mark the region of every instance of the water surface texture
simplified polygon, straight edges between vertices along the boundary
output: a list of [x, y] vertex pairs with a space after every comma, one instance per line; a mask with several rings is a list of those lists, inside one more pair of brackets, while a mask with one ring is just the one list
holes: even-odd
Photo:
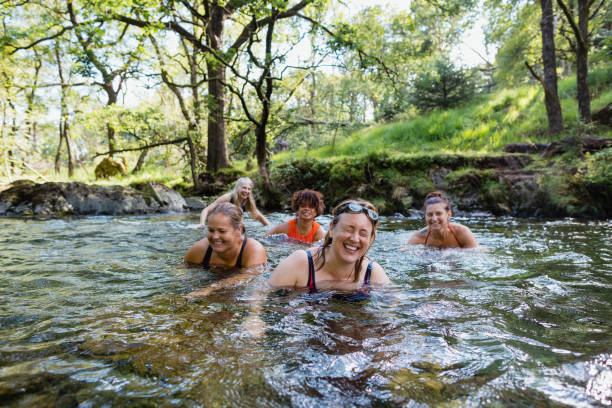
[[[265, 286], [265, 273], [240, 286], [220, 290], [205, 298], [189, 300], [182, 295], [220, 279], [218, 274], [181, 264], [186, 249], [204, 234], [189, 227], [198, 221], [198, 214], [125, 217], [96, 217], [43, 220], [0, 219], [0, 405], [14, 407], [59, 406], [300, 407], [482, 407], [528, 406], [549, 407], [595, 407], [612, 405], [612, 250], [610, 221], [540, 221], [484, 217], [457, 220], [471, 227], [486, 252], [401, 248], [412, 232], [423, 225], [421, 220], [398, 217], [383, 218], [371, 254], [387, 271], [394, 284], [357, 303], [340, 300], [327, 293], [308, 295], [300, 292], [270, 291]], [[298, 247], [278, 237], [259, 239], [267, 249], [271, 267]], [[247, 217], [247, 233], [260, 238], [265, 228]], [[287, 220], [291, 214], [267, 214], [273, 223]], [[319, 221], [327, 225], [330, 217], [322, 216]]]

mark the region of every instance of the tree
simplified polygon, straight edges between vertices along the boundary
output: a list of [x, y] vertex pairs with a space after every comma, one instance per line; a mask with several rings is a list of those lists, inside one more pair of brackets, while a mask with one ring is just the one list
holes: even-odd
[[542, 43], [542, 60], [544, 71], [544, 77], [543, 81], [535, 72], [526, 60], [525, 63], [532, 75], [543, 85], [545, 96], [545, 103], [548, 121], [549, 133], [552, 136], [560, 133], [563, 129], [563, 120], [562, 111], [557, 88], [557, 70], [554, 35], [554, 21], [552, 0], [540, 0], [542, 14], [540, 23]]
[[59, 166], [61, 152], [62, 142], [65, 142], [68, 159], [68, 165], [69, 177], [74, 176], [74, 171], [75, 163], [72, 143], [70, 135], [70, 128], [68, 106], [68, 93], [70, 89], [68, 78], [65, 77], [60, 49], [59, 40], [55, 39], [55, 55], [57, 64], [58, 76], [60, 80], [60, 111], [59, 134], [59, 142], [55, 158], [55, 170], [58, 174], [60, 170], [60, 164]]
[[467, 70], [459, 68], [455, 68], [448, 58], [445, 58], [436, 60], [431, 68], [420, 72], [412, 83], [411, 98], [413, 104], [419, 108], [425, 110], [438, 108], [445, 109], [450, 108], [470, 99], [474, 91], [474, 85], [472, 81], [471, 74]]
[[[556, 0], [562, 10], [565, 17], [571, 28], [574, 38], [570, 43], [575, 52], [577, 85], [577, 96], [580, 118], [581, 122], [587, 124], [591, 122], [590, 96], [588, 84], [588, 57], [592, 32], [589, 28], [589, 21], [594, 20], [606, 1], [602, 0], [598, 2], [594, 0], [578, 0], [578, 20], [577, 22], [574, 14], [563, 0]], [[591, 9], [595, 6], [594, 10]]]
[[[207, 81], [205, 75], [201, 75], [201, 66], [203, 59], [202, 55], [184, 39], [179, 40], [182, 51], [182, 56], [167, 56], [162, 49], [153, 35], [148, 35], [158, 58], [161, 79], [174, 95], [179, 104], [181, 112], [188, 125], [186, 137], [189, 151], [189, 159], [191, 175], [196, 190], [200, 188], [197, 151], [201, 145], [202, 104], [200, 94], [202, 85]], [[184, 84], [173, 78], [170, 72], [170, 64], [173, 60], [188, 80]], [[190, 92], [189, 97], [182, 94], [185, 88]]]
[[[245, 45], [252, 33], [258, 29], [267, 25], [270, 17], [257, 18], [241, 22], [240, 14], [255, 15], [251, 12], [272, 7], [277, 3], [281, 6], [277, 19], [282, 19], [294, 16], [301, 10], [315, 1], [313, 0], [302, 0], [288, 8], [286, 2], [263, 0], [230, 0], [226, 2], [205, 0], [199, 1], [180, 0], [145, 12], [141, 11], [134, 16], [130, 14], [122, 14], [99, 0], [116, 20], [148, 30], [161, 29], [172, 31], [206, 55], [208, 90], [208, 128], [207, 170], [214, 171], [229, 166], [227, 143], [225, 113], [226, 105], [226, 70], [241, 47]], [[244, 24], [232, 42], [225, 39], [225, 25], [229, 17]], [[195, 36], [186, 26], [197, 27], [201, 35]], [[156, 14], [156, 20], [146, 18]]]
[[[117, 103], [119, 94], [128, 78], [134, 76], [137, 71], [135, 65], [138, 61], [139, 55], [144, 52], [141, 38], [132, 38], [131, 44], [124, 40], [130, 27], [127, 23], [116, 27], [109, 27], [113, 21], [97, 18], [98, 24], [93, 24], [89, 21], [82, 23], [78, 17], [72, 0], [67, 0], [67, 13], [72, 24], [72, 28], [80, 48], [74, 50], [81, 62], [81, 74], [88, 76], [95, 76], [93, 69], [98, 71], [99, 80], [93, 81], [96, 85], [100, 86], [107, 95], [106, 107], [111, 107]], [[115, 137], [115, 130], [111, 125], [107, 125], [107, 136], [109, 148], [109, 155], [113, 156], [117, 148]], [[82, 10], [87, 10], [83, 7], [78, 8]]]

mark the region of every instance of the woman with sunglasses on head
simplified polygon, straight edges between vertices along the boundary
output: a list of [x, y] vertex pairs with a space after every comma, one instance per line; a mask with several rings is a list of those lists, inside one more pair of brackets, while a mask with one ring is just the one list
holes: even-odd
[[416, 245], [420, 244], [443, 249], [446, 248], [476, 248], [478, 244], [473, 234], [469, 228], [463, 225], [456, 223], [450, 221], [452, 213], [450, 201], [439, 191], [435, 191], [428, 194], [424, 203], [425, 220], [427, 225], [426, 227], [414, 233], [408, 242], [409, 245]]
[[322, 194], [316, 191], [308, 189], [303, 189], [294, 193], [292, 197], [291, 207], [296, 212], [296, 217], [284, 223], [275, 226], [263, 236], [278, 234], [286, 234], [289, 238], [308, 243], [318, 241], [324, 237], [327, 232], [313, 219], [322, 213], [325, 207]]
[[254, 184], [252, 180], [248, 177], [242, 177], [237, 180], [234, 188], [231, 192], [224, 194], [219, 197], [212, 203], [204, 209], [202, 210], [200, 218], [200, 228], [204, 228], [206, 224], [206, 220], [209, 214], [210, 210], [218, 204], [227, 202], [239, 206], [243, 212], [247, 211], [251, 213], [251, 215], [265, 226], [269, 225], [269, 221], [261, 213], [257, 208], [252, 192]]
[[312, 251], [304, 250], [297, 250], [279, 264], [272, 273], [268, 281], [271, 286], [296, 289], [301, 288], [307, 288], [313, 294], [317, 289], [328, 290], [358, 290], [366, 288], [371, 284], [385, 284], [391, 282], [382, 268], [378, 263], [371, 261], [365, 256], [375, 239], [377, 226], [379, 218], [375, 207], [370, 202], [359, 200], [346, 200], [333, 209], [333, 219], [323, 242], [322, 246]]

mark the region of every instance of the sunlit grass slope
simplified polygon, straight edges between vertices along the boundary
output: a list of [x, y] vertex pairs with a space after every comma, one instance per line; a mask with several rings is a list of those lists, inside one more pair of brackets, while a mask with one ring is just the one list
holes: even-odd
[[[542, 87], [534, 84], [508, 89], [504, 89], [487, 95], [483, 95], [464, 107], [443, 111], [434, 111], [405, 121], [366, 128], [337, 141], [333, 149], [331, 145], [308, 151], [293, 151], [276, 155], [274, 159], [282, 160], [291, 157], [303, 157], [328, 158], [334, 156], [348, 156], [382, 152], [415, 153], [440, 152], [449, 153], [472, 152], [499, 152], [505, 144], [516, 142], [550, 142]], [[559, 88], [566, 132], [562, 137], [575, 133], [578, 123], [578, 114], [576, 98], [576, 78], [567, 78], [559, 81]], [[593, 112], [612, 101], [612, 68], [593, 71], [589, 78], [592, 99], [591, 104]], [[596, 127], [595, 132], [598, 136], [612, 137], [612, 130]]]

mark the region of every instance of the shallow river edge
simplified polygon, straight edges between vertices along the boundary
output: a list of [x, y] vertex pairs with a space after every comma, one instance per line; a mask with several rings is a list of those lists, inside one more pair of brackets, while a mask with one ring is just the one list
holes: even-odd
[[[303, 158], [272, 162], [270, 172], [270, 187], [266, 189], [258, 176], [233, 169], [201, 175], [202, 189], [196, 190], [175, 186], [183, 195], [159, 183], [151, 182], [129, 187], [90, 185], [76, 182], [68, 183], [36, 183], [29, 181], [17, 181], [0, 191], [0, 215], [13, 216], [119, 215], [163, 212], [198, 211], [215, 196], [231, 189], [237, 176], [251, 175], [256, 181], [256, 199], [262, 208], [270, 210], [288, 209], [292, 193], [303, 188], [315, 189], [324, 194], [328, 209], [343, 199], [359, 197], [373, 202], [383, 215], [403, 214], [407, 215], [421, 209], [424, 197], [432, 190], [441, 190], [450, 197], [455, 212], [485, 212], [493, 214], [526, 217], [612, 218], [612, 148], [579, 157], [565, 155], [544, 159], [534, 154], [433, 154], [409, 155], [377, 153], [358, 157], [327, 159]], [[204, 197], [202, 201], [187, 196]]]

